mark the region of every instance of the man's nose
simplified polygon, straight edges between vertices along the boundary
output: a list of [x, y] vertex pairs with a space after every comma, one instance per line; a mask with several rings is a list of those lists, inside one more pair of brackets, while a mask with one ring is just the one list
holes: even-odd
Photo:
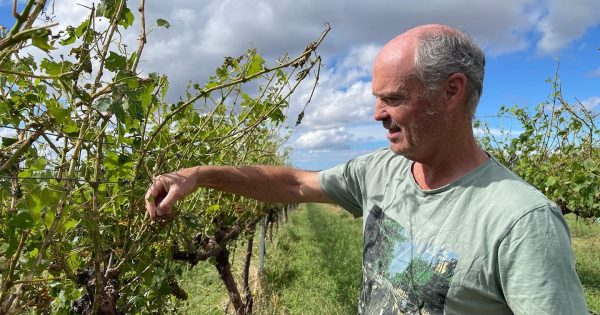
[[377, 121], [382, 121], [388, 118], [389, 118], [389, 114], [387, 112], [385, 108], [385, 104], [383, 104], [383, 102], [379, 100], [376, 100], [374, 110], [374, 119]]

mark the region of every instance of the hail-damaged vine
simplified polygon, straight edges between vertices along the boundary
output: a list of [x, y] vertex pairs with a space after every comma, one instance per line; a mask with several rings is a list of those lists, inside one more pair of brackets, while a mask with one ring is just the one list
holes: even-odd
[[[152, 179], [158, 174], [200, 164], [279, 164], [287, 162], [280, 149], [279, 129], [285, 119], [290, 96], [302, 81], [317, 73], [321, 65], [316, 49], [329, 31], [329, 27], [296, 58], [284, 57], [271, 67], [254, 49], [239, 57], [227, 57], [205, 84], [191, 84], [177, 103], [170, 103], [165, 99], [169, 86], [168, 77], [157, 74], [142, 75], [137, 69], [149, 33], [142, 0], [138, 8], [140, 25], [138, 47], [130, 54], [114, 36], [131, 30], [135, 18], [125, 0], [104, 0], [89, 9], [89, 15], [79, 24], [56, 31], [56, 23], [34, 26], [46, 5], [45, 1], [28, 0], [22, 12], [14, 10], [15, 24], [0, 40], [0, 128], [14, 131], [12, 136], [2, 137], [0, 152], [0, 314], [19, 313], [26, 310], [42, 313], [97, 313], [106, 314], [163, 312], [174, 298], [186, 298], [176, 280], [183, 268], [180, 259], [193, 264], [205, 259], [214, 264], [229, 293], [232, 303], [238, 315], [252, 312], [247, 281], [239, 290], [229, 267], [229, 248], [237, 238], [248, 239], [259, 219], [273, 206], [210, 190], [202, 190], [179, 204], [173, 222], [153, 222], [144, 216], [144, 194]], [[47, 55], [37, 59], [27, 52], [39, 48]], [[97, 29], [99, 17], [110, 21], [105, 29]], [[159, 19], [153, 27], [170, 27], [167, 21]], [[64, 54], [52, 53], [55, 47]]]
[[546, 81], [552, 86], [552, 92], [547, 100], [532, 110], [522, 107], [501, 107], [498, 117], [508, 118], [514, 122], [512, 130], [504, 129], [499, 134], [480, 121], [476, 122], [476, 126], [482, 128], [484, 135], [481, 139], [484, 147], [503, 163], [511, 168], [515, 173], [540, 190], [559, 205], [564, 214], [573, 213], [580, 217], [596, 220], [600, 217], [600, 114], [579, 101], [568, 102], [563, 95], [558, 66], [554, 77]]

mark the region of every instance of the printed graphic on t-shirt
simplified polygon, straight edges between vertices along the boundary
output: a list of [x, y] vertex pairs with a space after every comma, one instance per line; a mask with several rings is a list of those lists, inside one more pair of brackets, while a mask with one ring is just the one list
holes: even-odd
[[359, 306], [359, 314], [442, 314], [448, 290], [459, 258], [457, 254], [431, 244], [414, 239], [411, 233], [397, 222], [385, 215], [380, 207], [375, 206], [370, 212], [366, 222], [364, 235], [363, 270], [363, 280]]

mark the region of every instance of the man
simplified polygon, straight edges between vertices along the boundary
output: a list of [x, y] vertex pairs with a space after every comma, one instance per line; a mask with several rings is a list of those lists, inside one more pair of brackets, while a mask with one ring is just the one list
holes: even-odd
[[473, 134], [471, 121], [482, 90], [484, 59], [481, 49], [466, 35], [447, 26], [425, 25], [407, 31], [386, 44], [375, 61], [372, 74], [372, 87], [376, 100], [374, 116], [387, 129], [390, 148], [377, 151], [322, 172], [307, 172], [285, 167], [225, 167], [199, 166], [160, 176], [147, 192], [157, 200], [146, 204], [150, 216], [170, 215], [173, 204], [199, 187], [209, 187], [269, 202], [333, 202], [341, 205], [356, 216], [364, 217], [363, 283], [358, 312], [365, 314], [586, 314], [587, 310], [580, 282], [575, 272], [568, 229], [557, 206], [532, 187], [501, 165], [478, 146]]

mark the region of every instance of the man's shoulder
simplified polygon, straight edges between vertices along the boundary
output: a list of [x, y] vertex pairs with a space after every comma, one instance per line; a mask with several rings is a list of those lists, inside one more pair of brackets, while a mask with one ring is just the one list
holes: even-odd
[[354, 159], [383, 159], [388, 158], [386, 159], [392, 158], [400, 155], [398, 155], [394, 153], [388, 148], [379, 148], [364, 154], [360, 155]]
[[[483, 171], [477, 174], [475, 180], [465, 183], [464, 190], [457, 189], [458, 193], [456, 204], [462, 212], [461, 216], [456, 218], [461, 222], [477, 222], [477, 225], [468, 225], [479, 235], [485, 234], [487, 238], [494, 244], [505, 238], [517, 225], [521, 227], [521, 232], [531, 229], [535, 229], [543, 226], [554, 225], [559, 221], [562, 226], [560, 209], [540, 191], [522, 179], [507, 168], [492, 159]], [[537, 224], [530, 224], [535, 220]]]
[[481, 187], [486, 197], [485, 202], [495, 207], [503, 209], [508, 213], [512, 213], [518, 216], [538, 208], [545, 206], [556, 207], [555, 203], [548, 199], [541, 191], [524, 180], [492, 157], [491, 164], [484, 174], [478, 178], [475, 184]]
[[363, 174], [364, 177], [367, 182], [375, 185], [379, 185], [387, 183], [400, 174], [405, 174], [407, 168], [409, 168], [412, 161], [401, 155], [395, 153], [388, 148], [382, 148], [365, 155], [358, 157], [356, 161]]
[[411, 161], [401, 155], [395, 153], [388, 148], [381, 148], [366, 154], [360, 156], [355, 159], [356, 161], [360, 161], [372, 167], [381, 167], [387, 165], [391, 165], [395, 167], [399, 165], [408, 163]]
[[357, 157], [347, 162], [325, 170], [320, 172], [320, 177], [322, 181], [332, 180], [337, 181], [342, 178], [349, 182], [355, 182], [366, 187], [370, 186], [379, 187], [388, 183], [392, 177], [402, 173], [410, 165], [410, 161], [404, 157], [395, 153], [388, 148], [382, 148]]

